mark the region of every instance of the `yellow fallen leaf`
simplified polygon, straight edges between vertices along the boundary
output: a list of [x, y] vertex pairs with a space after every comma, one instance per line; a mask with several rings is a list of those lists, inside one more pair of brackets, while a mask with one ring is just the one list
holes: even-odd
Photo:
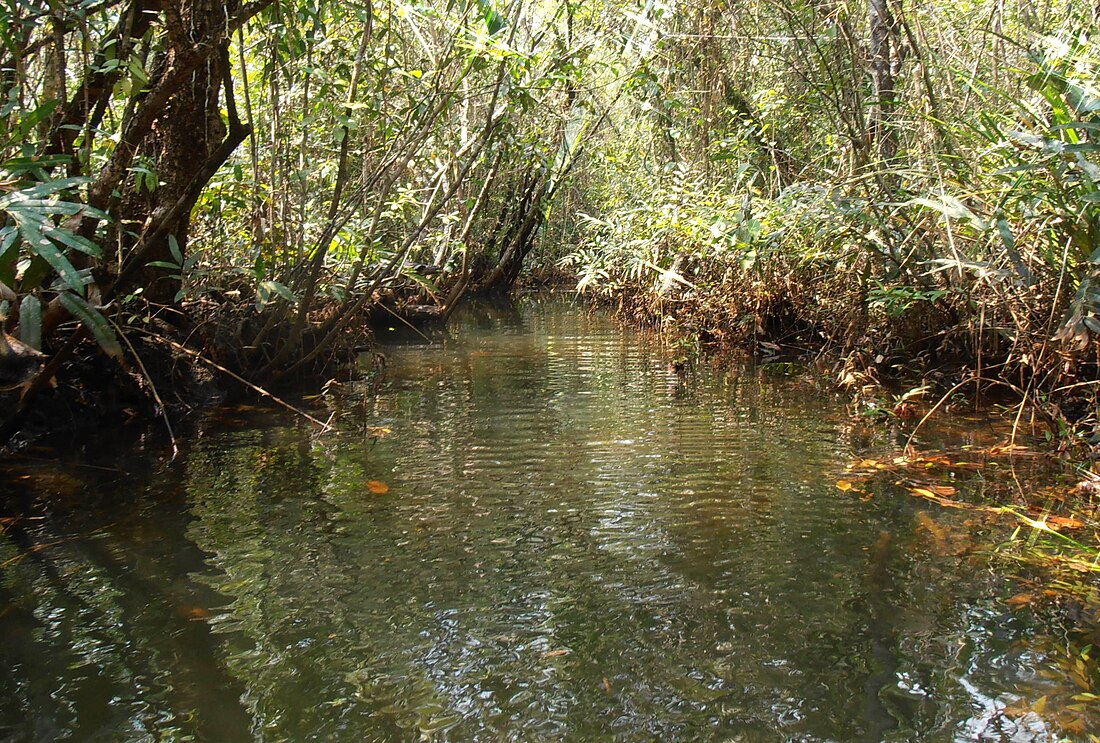
[[559, 649], [557, 650], [548, 651], [542, 654], [542, 658], [551, 658], [563, 656], [569, 654], [571, 651], [567, 649]]
[[910, 488], [910, 494], [914, 496], [923, 498], [939, 505], [946, 507], [964, 509], [967, 505], [951, 499], [940, 496], [926, 488], [920, 487]]
[[366, 483], [368, 489], [375, 494], [385, 494], [389, 492], [390, 486], [382, 481], [376, 480], [371, 480]]
[[850, 481], [841, 479], [836, 482], [836, 486], [839, 490], [844, 491], [848, 491], [853, 489], [853, 483]]

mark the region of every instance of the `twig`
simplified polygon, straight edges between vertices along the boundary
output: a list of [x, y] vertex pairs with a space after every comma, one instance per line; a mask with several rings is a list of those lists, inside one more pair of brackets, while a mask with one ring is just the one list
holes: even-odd
[[[905, 450], [909, 449], [917, 433], [926, 421], [931, 418], [940, 407], [959, 389], [972, 382], [979, 385], [983, 382], [990, 384], [998, 384], [1006, 387], [1021, 395], [1021, 410], [1027, 399], [1026, 393], [1015, 385], [1001, 380], [987, 379], [976, 375], [968, 377], [954, 386], [943, 395], [940, 399], [921, 419], [911, 433], [906, 443]], [[1014, 425], [1012, 441], [1015, 441], [1015, 427]]]
[[1100, 380], [1092, 380], [1088, 381], [1085, 381], [1058, 387], [1053, 390], [1054, 393], [1061, 392], [1077, 388], [1096, 385], [1100, 384]]
[[139, 369], [149, 386], [154, 399], [157, 404], [171, 442], [172, 450], [172, 456], [170, 461], [175, 459], [179, 452], [176, 439], [167, 412], [166, 407], [157, 390], [155, 384], [134, 347], [120, 327], [114, 321], [109, 319], [110, 323], [115, 327], [116, 333], [123, 341], [129, 349]]
[[917, 433], [923, 425], [956, 391], [975, 380], [975, 378], [968, 377], [954, 386], [944, 394], [936, 404], [924, 415], [910, 434], [904, 447], [907, 452], [909, 450]]
[[385, 305], [381, 303], [377, 305], [399, 320], [420, 336], [427, 342], [431, 343], [432, 339], [427, 336], [406, 319], [402, 317]]
[[331, 427], [332, 416], [328, 422], [323, 422], [278, 397], [266, 390], [252, 383], [221, 365], [207, 358], [198, 352], [160, 335], [147, 331], [141, 331], [168, 344], [174, 348], [202, 362], [223, 373], [248, 387], [262, 396], [269, 398], [277, 404], [289, 410], [311, 422], [321, 429], [320, 433], [326, 433]]

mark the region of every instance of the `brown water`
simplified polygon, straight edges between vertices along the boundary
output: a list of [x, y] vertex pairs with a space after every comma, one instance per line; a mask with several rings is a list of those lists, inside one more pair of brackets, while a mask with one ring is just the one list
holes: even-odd
[[[963, 518], [889, 488], [866, 500], [835, 487], [852, 455], [891, 449], [902, 433], [860, 422], [810, 383], [774, 373], [704, 367], [685, 378], [671, 370], [667, 347], [556, 300], [529, 299], [516, 308], [476, 307], [454, 322], [451, 339], [390, 347], [387, 380], [377, 393], [353, 386], [328, 400], [345, 432], [322, 436], [278, 411], [228, 411], [198, 427], [174, 462], [159, 442], [101, 440], [92, 448], [10, 465], [0, 556], [0, 736], [12, 740], [459, 740], [1019, 741], [1056, 739], [1039, 716], [1005, 712], [1048, 693], [1041, 631], [1003, 601], [1015, 591], [958, 529]], [[958, 446], [982, 429], [954, 428], [949, 445]], [[390, 430], [377, 438], [361, 431], [362, 423]]]

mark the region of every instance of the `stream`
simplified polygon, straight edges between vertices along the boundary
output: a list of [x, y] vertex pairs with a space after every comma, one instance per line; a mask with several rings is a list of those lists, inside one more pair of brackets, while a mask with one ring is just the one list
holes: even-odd
[[[805, 375], [708, 362], [682, 373], [669, 362], [678, 351], [603, 314], [537, 295], [513, 305], [468, 307], [435, 342], [397, 331], [387, 344], [385, 381], [332, 386], [331, 395], [304, 403], [322, 419], [335, 412], [337, 432], [323, 434], [282, 409], [242, 406], [218, 411], [188, 431], [174, 460], [159, 433], [106, 433], [92, 444], [17, 458], [4, 466], [0, 554], [0, 740], [454, 741], [1044, 741], [1061, 739], [1027, 704], [1053, 693], [1045, 622], [1006, 601], [1020, 589], [976, 542], [971, 517], [888, 487], [871, 493], [838, 487], [854, 457], [887, 457], [906, 441], [897, 423], [862, 420]], [[954, 450], [993, 442], [988, 423], [976, 419], [926, 428], [924, 446]], [[959, 481], [962, 498], [982, 480], [971, 474]]]

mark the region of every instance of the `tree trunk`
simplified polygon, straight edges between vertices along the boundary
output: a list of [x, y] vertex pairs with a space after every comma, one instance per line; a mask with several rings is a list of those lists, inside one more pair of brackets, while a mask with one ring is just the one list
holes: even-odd
[[886, 163], [897, 155], [897, 136], [891, 122], [895, 105], [896, 86], [893, 68], [894, 52], [894, 20], [889, 5], [889, 0], [869, 0], [870, 22], [870, 68], [875, 98], [869, 122], [869, 138], [871, 146], [876, 147], [879, 158]]
[[[169, 100], [155, 120], [152, 131], [135, 153], [135, 166], [149, 166], [156, 176], [131, 178], [122, 193], [118, 211], [122, 257], [127, 256], [136, 244], [144, 239], [138, 282], [149, 300], [166, 303], [173, 301], [180, 287], [177, 271], [147, 267], [151, 261], [175, 262], [170, 243], [174, 238], [181, 253], [185, 254], [192, 210], [209, 176], [197, 182], [204, 167], [226, 141], [229, 131], [220, 111], [220, 95], [224, 82], [229, 79], [228, 35], [223, 33], [227, 18], [237, 11], [237, 0], [175, 0], [175, 8], [165, 3], [166, 48], [161, 50], [154, 61], [151, 76], [156, 79], [167, 72], [177, 61], [197, 52], [200, 45], [220, 36], [218, 48], [196, 67], [191, 76]], [[160, 234], [154, 237], [150, 230], [158, 230]]]
[[545, 201], [549, 192], [550, 174], [548, 170], [544, 170], [539, 176], [540, 180], [528, 204], [522, 220], [516, 227], [502, 252], [497, 264], [477, 288], [477, 292], [482, 294], [505, 293], [511, 290], [533, 245], [537, 230], [541, 225], [545, 215], [546, 206]]

